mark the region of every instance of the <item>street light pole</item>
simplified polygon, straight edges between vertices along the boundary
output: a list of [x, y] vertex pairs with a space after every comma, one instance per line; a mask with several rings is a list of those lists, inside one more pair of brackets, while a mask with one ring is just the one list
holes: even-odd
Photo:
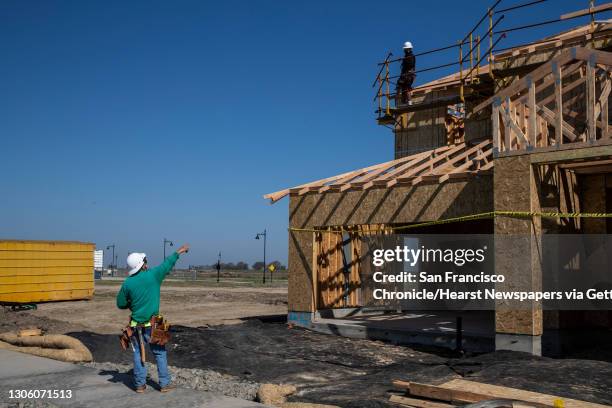
[[165, 238], [163, 240], [163, 258], [165, 261], [166, 255], [166, 244], [168, 244], [172, 247], [173, 246], [173, 242], [172, 241]]
[[264, 265], [263, 266], [263, 284], [267, 283], [266, 282], [266, 276], [265, 272], [266, 268], [266, 248], [267, 232], [265, 228], [263, 233], [258, 233], [255, 238], [256, 239], [260, 239], [260, 236], [263, 236], [264, 243], [263, 260]]
[[[114, 271], [113, 265], [113, 261], [116, 264], [115, 251], [115, 244], [110, 244], [112, 245], [109, 245], [105, 248], [108, 250], [112, 248], [112, 254], [110, 266], [111, 272], [111, 276], [114, 276], [113, 270]], [[115, 268], [116, 266], [115, 264]]]

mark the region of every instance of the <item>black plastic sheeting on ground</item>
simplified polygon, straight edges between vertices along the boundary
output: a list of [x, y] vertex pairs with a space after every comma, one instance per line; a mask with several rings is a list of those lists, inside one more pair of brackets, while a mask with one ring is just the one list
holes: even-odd
[[[461, 377], [478, 381], [606, 404], [612, 404], [612, 362], [584, 359], [550, 359], [514, 352], [498, 352], [459, 358], [451, 352], [438, 349], [396, 346], [375, 341], [350, 339], [316, 333], [301, 329], [291, 329], [280, 323], [264, 323], [256, 320], [237, 325], [194, 328], [179, 326], [173, 327], [173, 338], [168, 346], [170, 364], [178, 367], [211, 369], [259, 382], [290, 383], [297, 385], [299, 392], [289, 400], [334, 404], [344, 407], [388, 407], [388, 391], [392, 390], [392, 380], [396, 379], [437, 384]], [[117, 337], [86, 332], [69, 333], [84, 342], [91, 349], [95, 360], [119, 363], [131, 363], [131, 352], [120, 351]]]

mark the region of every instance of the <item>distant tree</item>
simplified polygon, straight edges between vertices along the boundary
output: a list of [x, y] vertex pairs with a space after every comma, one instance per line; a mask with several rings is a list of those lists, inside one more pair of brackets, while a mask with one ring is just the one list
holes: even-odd
[[249, 269], [249, 265], [245, 262], [241, 261], [236, 264], [236, 269], [239, 270], [247, 270]]
[[252, 269], [256, 270], [263, 269], [265, 265], [264, 266], [264, 262], [259, 261], [252, 264]]

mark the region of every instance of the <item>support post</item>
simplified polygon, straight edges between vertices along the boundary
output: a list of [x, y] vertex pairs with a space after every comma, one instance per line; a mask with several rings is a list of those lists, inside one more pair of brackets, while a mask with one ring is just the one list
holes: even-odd
[[562, 143], [563, 110], [562, 95], [562, 81], [561, 66], [556, 62], [552, 62], [552, 68], [554, 79], [555, 108], [555, 121], [554, 125], [555, 129], [555, 139], [556, 147], [560, 147]]
[[499, 97], [496, 97], [493, 102], [492, 107], [492, 124], [493, 146], [493, 154], [495, 155], [499, 153], [500, 147], [500, 137], [501, 139], [499, 124], [499, 117], [500, 101]]
[[601, 109], [602, 133], [602, 137], [603, 139], [607, 139], [610, 135], [608, 129], [608, 118], [609, 120], [608, 111], [608, 99], [610, 98], [607, 98], [603, 101]]
[[511, 121], [510, 114], [510, 98], [506, 97], [504, 112], [504, 121], [505, 129], [504, 127], [505, 135], [505, 148], [504, 150], [508, 152], [511, 150], [511, 130], [510, 119]]
[[587, 75], [586, 82], [587, 90], [586, 94], [587, 98], [586, 103], [587, 120], [588, 138], [589, 142], [594, 142], [596, 139], [595, 110], [595, 73], [594, 60], [592, 56], [587, 63]]
[[314, 315], [318, 309], [318, 274], [319, 270], [318, 265], [319, 241], [317, 238], [317, 233], [313, 231], [313, 239], [312, 246], [313, 250], [312, 265], [312, 290], [313, 294], [312, 303], [312, 311]]
[[536, 119], [536, 94], [535, 83], [530, 76], [527, 77], [528, 87], [528, 106], [529, 110], [528, 133], [528, 138], [530, 146], [528, 148], [535, 148], [537, 143], [536, 136], [537, 138]]

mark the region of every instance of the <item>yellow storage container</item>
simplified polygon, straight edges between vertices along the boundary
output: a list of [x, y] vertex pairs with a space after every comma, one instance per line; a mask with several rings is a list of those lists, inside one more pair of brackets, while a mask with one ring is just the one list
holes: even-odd
[[10, 304], [19, 303], [32, 303], [69, 300], [92, 299], [94, 292], [94, 256], [95, 244], [82, 242], [60, 241], [34, 241], [0, 240], [0, 303]]

